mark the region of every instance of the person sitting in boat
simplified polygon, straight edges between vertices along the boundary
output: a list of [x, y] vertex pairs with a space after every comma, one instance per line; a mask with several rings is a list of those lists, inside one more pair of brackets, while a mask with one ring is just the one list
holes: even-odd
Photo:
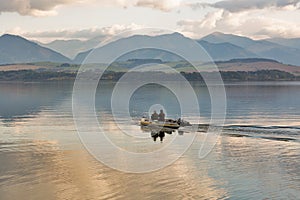
[[154, 112], [151, 116], [151, 120], [154, 121], [154, 120], [158, 120], [159, 116], [155, 110]]
[[159, 114], [158, 117], [158, 121], [165, 121], [165, 115], [162, 109], [161, 109]]

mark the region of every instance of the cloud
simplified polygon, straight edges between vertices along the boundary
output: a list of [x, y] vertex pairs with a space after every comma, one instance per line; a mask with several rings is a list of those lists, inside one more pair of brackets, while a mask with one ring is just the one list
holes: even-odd
[[177, 24], [181, 29], [182, 32], [190, 36], [190, 37], [199, 38], [216, 31], [235, 34], [240, 35], [251, 37], [255, 39], [267, 38], [272, 37], [287, 37], [285, 38], [300, 37], [300, 23], [295, 23], [291, 22], [281, 19], [276, 18], [268, 17], [268, 10], [244, 11], [245, 12], [232, 13], [228, 11], [224, 10], [218, 10], [208, 13], [203, 19], [199, 20], [180, 20]]
[[41, 16], [52, 15], [56, 14], [55, 7], [59, 6], [77, 3], [100, 6], [108, 6], [125, 7], [123, 8], [132, 7], [145, 7], [159, 10], [164, 11], [170, 11], [175, 8], [179, 7], [181, 4], [181, 0], [1, 0], [0, 5], [0, 12], [16, 12], [22, 15]]
[[13, 34], [21, 35], [27, 38], [35, 40], [51, 41], [57, 39], [75, 39], [86, 40], [94, 38], [99, 38], [103, 37], [104, 38], [118, 34], [122, 32], [131, 31], [141, 28], [143, 28], [143, 26], [135, 24], [124, 25], [120, 25], [117, 24], [107, 27], [100, 28], [96, 27], [87, 29], [75, 30], [65, 30], [45, 31], [27, 32], [22, 30], [19, 28], [15, 28], [6, 32]]
[[[286, 23], [288, 22], [276, 20], [278, 21], [273, 20], [275, 21], [269, 21], [267, 26], [263, 27], [258, 31], [254, 34], [257, 36], [260, 36], [265, 37], [263, 36], [274, 38], [280, 37], [285, 38], [296, 38], [300, 37], [300, 24]], [[272, 25], [271, 23], [276, 23], [276, 27], [274, 24]]]
[[26, 15], [39, 16], [50, 15], [55, 14], [54, 8], [60, 5], [69, 4], [80, 0], [50, 0], [52, 1], [46, 0], [1, 0], [0, 7], [0, 13], [3, 12], [16, 12], [20, 14], [21, 15]]
[[[194, 9], [203, 9], [209, 7], [216, 8], [215, 10], [208, 13], [203, 19], [197, 20], [180, 20], [177, 24], [181, 29], [182, 31], [192, 37], [199, 38], [212, 32], [218, 31], [251, 37], [255, 39], [274, 37], [285, 37], [289, 38], [294, 37], [300, 37], [300, 23], [291, 21], [293, 17], [296, 19], [300, 17], [298, 10], [300, 6], [300, 0], [226, 0], [225, 0], [214, 3], [191, 3], [187, 5]], [[283, 13], [288, 14], [289, 17], [282, 17]]]
[[249, 10], [257, 9], [274, 8], [278, 8], [282, 9], [287, 8], [291, 8], [298, 9], [300, 5], [300, 0], [225, 0], [223, 1], [219, 1], [215, 3], [192, 3], [188, 5], [194, 9], [198, 9], [200, 8], [211, 7], [216, 8], [223, 9], [230, 12], [239, 12]]
[[100, 1], [95, 1], [98, 5], [102, 6], [106, 5], [115, 6], [120, 6], [125, 8], [132, 7], [139, 7], [150, 8], [163, 11], [168, 12], [183, 5], [182, 0], [102, 0]]
[[179, 0], [138, 0], [134, 5], [134, 6], [141, 7], [147, 7], [164, 11], [170, 11], [175, 8], [179, 7], [181, 5], [181, 1]]
[[217, 8], [226, 10], [230, 12], [238, 12], [253, 9], [262, 9], [271, 7], [282, 8], [292, 8], [297, 9], [300, 5], [300, 0], [227, 0], [219, 1], [215, 3], [205, 3], [201, 2], [195, 3], [190, 3], [186, 0], [1, 0], [0, 7], [0, 12], [16, 12], [22, 15], [40, 16], [51, 15], [56, 15], [56, 8], [60, 6], [78, 3], [82, 4], [99, 6], [100, 7], [107, 6], [128, 8], [129, 7], [139, 7], [150, 8], [166, 12], [172, 11], [172, 10], [186, 6], [193, 7], [191, 8], [195, 9], [210, 7]]

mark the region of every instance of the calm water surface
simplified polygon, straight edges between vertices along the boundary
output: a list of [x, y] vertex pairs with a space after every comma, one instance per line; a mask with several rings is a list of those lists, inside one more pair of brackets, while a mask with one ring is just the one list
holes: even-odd
[[[208, 92], [203, 85], [194, 82], [193, 86], [199, 98], [201, 114], [199, 131], [193, 144], [185, 154], [173, 164], [156, 172], [141, 174], [130, 174], [117, 171], [103, 165], [86, 152], [78, 137], [72, 115], [72, 83], [62, 82], [58, 83], [0, 83], [0, 199], [154, 199], [299, 199], [300, 191], [300, 82], [289, 83], [285, 82], [269, 83], [234, 83], [226, 85], [227, 99], [227, 118], [222, 134], [218, 139], [216, 146], [205, 159], [198, 159], [199, 144], [203, 139], [206, 125], [210, 118], [210, 100]], [[138, 152], [142, 152], [160, 148], [170, 142], [176, 133], [165, 136], [163, 143], [153, 141], [150, 134], [144, 131], [136, 124], [126, 124], [127, 128], [136, 134], [147, 136], [141, 141], [131, 140], [120, 134], [118, 128], [113, 125], [110, 106], [110, 97], [113, 83], [107, 82], [100, 87], [96, 95], [96, 108], [98, 117], [103, 123], [111, 125], [107, 134], [117, 144], [125, 148]], [[165, 88], [154, 85], [148, 85], [136, 91], [130, 100], [130, 110], [132, 117], [137, 119], [154, 104], [159, 103], [165, 106], [170, 117], [177, 117], [180, 112], [175, 96]], [[196, 118], [191, 111], [188, 120], [193, 122]], [[188, 133], [184, 133], [183, 137], [188, 137]]]

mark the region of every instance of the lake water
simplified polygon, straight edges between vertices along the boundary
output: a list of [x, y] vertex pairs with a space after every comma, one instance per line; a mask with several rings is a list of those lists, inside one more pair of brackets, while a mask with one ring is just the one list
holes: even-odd
[[[157, 171], [139, 174], [122, 172], [112, 169], [98, 161], [86, 151], [78, 136], [72, 113], [72, 92], [73, 84], [69, 82], [31, 83], [10, 83], [0, 83], [0, 199], [153, 199], [299, 199], [300, 192], [300, 82], [255, 82], [226, 84], [227, 104], [227, 114], [223, 132], [218, 138], [216, 144], [209, 154], [203, 159], [198, 158], [200, 144], [204, 137], [206, 128], [210, 118], [210, 98], [206, 88], [202, 84], [192, 83], [199, 100], [201, 116], [199, 128], [194, 142], [184, 154], [172, 164]], [[106, 81], [96, 94], [96, 112], [99, 119], [104, 124], [110, 124], [107, 128], [107, 134], [110, 139], [123, 148], [137, 152], [149, 151], [160, 148], [172, 141], [177, 132], [170, 135], [166, 134], [162, 142], [153, 140], [150, 133], [138, 127], [138, 122], [124, 125], [132, 134], [144, 136], [140, 139], [129, 139], [123, 135], [113, 123], [110, 106], [111, 91], [114, 84]], [[165, 88], [154, 85], [148, 85], [137, 90], [131, 98], [129, 108], [132, 118], [136, 120], [154, 104], [164, 104], [169, 117], [179, 117], [178, 102], [173, 94]], [[193, 122], [199, 119], [191, 112], [187, 120]], [[181, 136], [183, 140], [189, 136], [188, 130]], [[118, 162], [127, 162], [121, 156]], [[108, 155], [113, 158], [117, 155]], [[172, 155], [160, 155], [166, 157]]]

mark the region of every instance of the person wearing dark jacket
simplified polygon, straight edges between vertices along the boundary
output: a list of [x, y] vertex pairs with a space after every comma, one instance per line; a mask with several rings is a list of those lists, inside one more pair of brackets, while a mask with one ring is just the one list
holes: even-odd
[[160, 110], [160, 112], [158, 116], [158, 121], [165, 121], [165, 115], [163, 111], [164, 110]]
[[151, 116], [151, 120], [158, 120], [159, 116], [155, 110], [154, 112]]

